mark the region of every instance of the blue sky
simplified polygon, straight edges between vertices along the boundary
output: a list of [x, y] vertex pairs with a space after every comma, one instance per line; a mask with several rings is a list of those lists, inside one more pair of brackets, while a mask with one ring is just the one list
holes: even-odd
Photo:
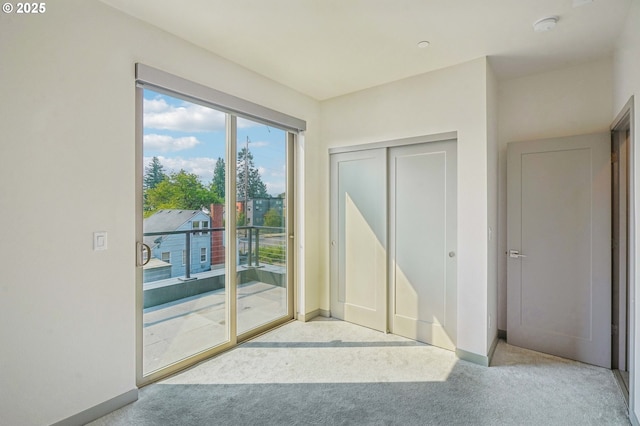
[[[198, 175], [203, 183], [207, 184], [211, 181], [215, 164], [218, 157], [225, 158], [225, 115], [221, 112], [176, 98], [151, 91], [144, 90], [144, 137], [143, 142], [145, 168], [149, 163], [153, 156], [157, 156], [167, 172], [176, 172], [181, 169]], [[250, 142], [248, 147], [254, 158], [254, 164], [260, 172], [269, 194], [276, 195], [285, 191], [285, 163], [286, 131], [240, 118], [238, 118], [238, 149], [244, 147], [248, 136]]]

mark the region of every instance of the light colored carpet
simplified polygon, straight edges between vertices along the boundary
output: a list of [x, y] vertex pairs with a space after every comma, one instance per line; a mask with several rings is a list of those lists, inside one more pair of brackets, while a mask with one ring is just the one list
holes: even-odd
[[96, 421], [93, 425], [412, 425], [628, 425], [625, 403], [611, 371], [499, 343], [491, 367], [487, 368], [459, 360], [451, 352], [392, 335], [388, 335], [340, 321], [320, 319], [306, 323], [293, 322], [163, 381], [141, 389], [138, 401]]

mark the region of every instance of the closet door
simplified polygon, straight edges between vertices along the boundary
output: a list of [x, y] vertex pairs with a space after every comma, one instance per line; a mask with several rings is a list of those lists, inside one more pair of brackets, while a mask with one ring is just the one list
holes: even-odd
[[391, 329], [393, 333], [451, 350], [455, 349], [456, 335], [456, 142], [452, 140], [393, 148], [389, 150], [389, 176], [390, 198], [389, 218], [390, 288], [390, 309]]
[[333, 317], [381, 331], [387, 331], [387, 219], [386, 148], [335, 154], [331, 155], [331, 313]]

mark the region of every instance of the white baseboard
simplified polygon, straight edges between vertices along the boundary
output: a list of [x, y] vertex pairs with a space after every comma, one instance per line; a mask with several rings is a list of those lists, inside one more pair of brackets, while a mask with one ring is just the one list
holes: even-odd
[[131, 390], [113, 398], [88, 409], [60, 421], [53, 424], [52, 426], [81, 426], [93, 421], [127, 405], [134, 402], [138, 399], [138, 389], [136, 388]]
[[330, 316], [330, 311], [322, 309], [317, 309], [313, 311], [305, 314], [299, 313], [298, 314], [297, 319], [303, 322], [307, 322], [318, 316], [329, 318], [331, 315]]
[[466, 361], [483, 366], [488, 367], [491, 359], [487, 356], [474, 353], [463, 350], [457, 348], [455, 352], [457, 357], [462, 360]]

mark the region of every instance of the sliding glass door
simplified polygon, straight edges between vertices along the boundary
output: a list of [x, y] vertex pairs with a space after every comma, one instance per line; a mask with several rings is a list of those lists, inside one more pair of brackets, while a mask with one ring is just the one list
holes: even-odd
[[140, 314], [139, 384], [147, 383], [235, 345], [240, 341], [292, 318], [293, 310], [290, 266], [291, 206], [293, 135], [280, 128], [223, 111], [188, 97], [161, 90], [139, 89], [142, 135], [142, 241], [140, 245], [139, 263], [142, 268]]
[[257, 329], [287, 315], [288, 309], [287, 273], [287, 135], [285, 131], [244, 119], [238, 119], [237, 148], [238, 152], [236, 173], [237, 211], [237, 229], [239, 261], [237, 275], [237, 302], [238, 336]]

